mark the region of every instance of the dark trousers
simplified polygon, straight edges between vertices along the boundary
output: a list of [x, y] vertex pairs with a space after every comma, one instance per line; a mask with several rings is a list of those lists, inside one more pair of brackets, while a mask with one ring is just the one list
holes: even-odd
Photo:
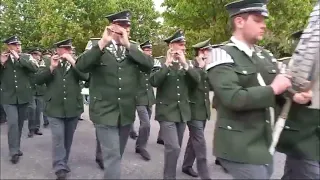
[[310, 160], [299, 159], [289, 156], [287, 156], [286, 159], [284, 173], [283, 177], [281, 178], [282, 180], [299, 179], [320, 179], [320, 169], [319, 162]]
[[60, 170], [65, 170], [70, 173], [70, 169], [67, 164], [68, 162], [70, 152], [72, 143], [73, 141], [73, 136], [77, 126], [78, 122], [78, 117], [68, 118], [62, 118], [48, 117], [52, 134], [52, 150], [53, 168], [55, 172], [59, 171]]
[[129, 125], [117, 127], [98, 124], [95, 124], [95, 126], [99, 142], [100, 142], [101, 147], [104, 166], [104, 179], [120, 179], [121, 175], [121, 161], [129, 135], [131, 124]]
[[7, 121], [6, 118], [6, 114], [2, 105], [0, 103], [0, 123], [3, 123]]
[[207, 162], [207, 152], [206, 143], [204, 135], [204, 131], [206, 123], [205, 119], [201, 121], [197, 120], [191, 120], [193, 121], [188, 121], [187, 123], [189, 130], [189, 138], [186, 149], [182, 168], [190, 168], [192, 167], [195, 160], [196, 159], [197, 168], [199, 175], [202, 179], [210, 179], [210, 177]]
[[164, 166], [163, 179], [176, 179], [176, 173], [177, 163], [179, 156], [181, 148], [184, 133], [186, 125], [186, 123], [179, 123], [164, 121], [160, 121], [161, 135], [164, 141]]
[[220, 162], [222, 166], [223, 167], [227, 170], [230, 175], [235, 179], [270, 179], [272, 175], [273, 171], [273, 162], [272, 164], [258, 165], [254, 164], [250, 164], [240, 163], [223, 159], [219, 158], [217, 158]]
[[96, 160], [103, 161], [102, 153], [100, 141], [99, 141], [97, 133], [97, 129], [95, 130], [96, 138]]
[[46, 116], [43, 115], [44, 107], [45, 106], [44, 103], [43, 96], [33, 96], [33, 99], [31, 103], [29, 104], [28, 109], [28, 127], [30, 131], [32, 131], [36, 130], [40, 128], [41, 116], [43, 117], [44, 123], [44, 124], [48, 124], [48, 120]]
[[5, 112], [7, 116], [8, 134], [8, 141], [10, 156], [16, 155], [19, 154], [20, 150], [20, 145], [22, 132], [24, 121], [27, 117], [27, 115], [26, 117], [28, 103], [24, 104], [22, 104], [12, 105], [4, 104], [3, 107]]
[[145, 149], [147, 145], [148, 139], [149, 141], [150, 131], [150, 120], [152, 112], [152, 111], [151, 107], [147, 106], [138, 106], [136, 107], [140, 122], [139, 133], [139, 135], [136, 142], [136, 148], [139, 149]]

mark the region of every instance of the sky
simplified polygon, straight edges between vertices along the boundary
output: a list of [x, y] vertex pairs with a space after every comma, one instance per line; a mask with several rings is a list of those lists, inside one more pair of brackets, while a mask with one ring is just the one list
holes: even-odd
[[163, 12], [164, 10], [163, 6], [162, 8], [161, 5], [162, 4], [164, 0], [153, 0], [153, 1], [155, 5], [155, 9], [160, 12]]
[[[161, 5], [162, 4], [164, 0], [153, 0], [153, 1], [155, 5], [155, 9], [161, 13], [165, 10], [163, 9], [165, 8], [161, 7]], [[157, 19], [160, 23], [163, 23], [163, 18], [161, 17]]]

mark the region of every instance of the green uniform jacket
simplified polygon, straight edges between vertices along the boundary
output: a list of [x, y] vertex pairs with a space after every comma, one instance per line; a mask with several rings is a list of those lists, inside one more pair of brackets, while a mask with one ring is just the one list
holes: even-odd
[[32, 92], [29, 74], [36, 72], [38, 68], [36, 64], [32, 59], [31, 55], [25, 54], [21, 54], [19, 60], [13, 62], [10, 56], [4, 65], [0, 65], [0, 75], [1, 87], [0, 92], [1, 100], [1, 104], [22, 104], [29, 103], [32, 99]]
[[278, 143], [277, 149], [278, 151], [294, 157], [298, 159], [304, 159], [318, 161], [320, 160], [320, 118], [319, 120], [320, 110], [318, 109], [312, 109], [305, 106], [294, 103], [291, 108], [287, 118], [285, 126], [281, 134], [280, 139]]
[[183, 69], [179, 70], [175, 70], [170, 67], [168, 67], [159, 60], [155, 60], [154, 67], [151, 74], [150, 81], [151, 85], [157, 88], [156, 99], [155, 119], [159, 121], [182, 122], [186, 122], [191, 120], [191, 112], [189, 102], [189, 91], [192, 86], [196, 86], [200, 81], [200, 75], [195, 68], [190, 67], [187, 71]]
[[[150, 83], [149, 80], [150, 76], [150, 72], [146, 72], [140, 71], [140, 76], [139, 87], [137, 95], [137, 103], [135, 104], [139, 105], [148, 106], [152, 106], [154, 103], [155, 105], [155, 97], [153, 88]], [[153, 60], [151, 57], [149, 58], [153, 65]]]
[[[270, 113], [270, 107], [277, 109], [276, 103], [279, 98], [279, 104], [283, 104], [283, 98], [275, 96], [272, 89], [269, 85], [272, 82], [278, 71], [276, 61], [273, 57], [273, 55], [260, 47], [255, 47], [259, 53], [259, 56], [250, 57], [242, 51], [241, 51], [231, 42], [222, 47], [233, 59], [234, 63], [221, 63], [208, 70], [209, 83], [213, 88], [215, 101], [214, 101], [217, 112], [217, 121], [215, 127], [213, 151], [215, 156], [232, 161], [251, 164], [268, 164], [272, 162], [272, 156], [268, 151], [272, 138], [271, 119], [277, 115]], [[267, 86], [261, 86], [257, 76], [259, 72]], [[220, 57], [226, 57], [223, 53]], [[218, 62], [223, 59], [217, 59]]]
[[90, 93], [90, 103], [89, 108], [90, 114], [90, 118], [94, 123], [112, 126], [122, 126], [132, 124], [135, 118], [136, 102], [136, 97], [138, 89], [140, 70], [144, 72], [149, 72], [152, 67], [152, 61], [149, 60], [147, 56], [143, 54], [136, 44], [131, 44], [130, 48], [125, 51], [124, 59], [118, 61], [116, 57], [109, 49], [113, 47], [110, 43], [102, 52], [98, 46], [94, 46], [79, 57], [76, 64], [76, 67], [83, 72], [90, 72], [90, 85], [89, 89]]
[[209, 120], [210, 118], [210, 109], [209, 90], [209, 84], [207, 78], [207, 73], [204, 69], [196, 68], [201, 77], [201, 81], [199, 82], [197, 86], [191, 87], [189, 93], [190, 102], [191, 114], [191, 120]]
[[[46, 90], [46, 86], [45, 84], [41, 84], [41, 85], [36, 84], [35, 79], [35, 73], [31, 73], [30, 78], [31, 86], [33, 93], [34, 96], [42, 96], [44, 95]], [[44, 64], [49, 63], [50, 63], [50, 59], [46, 58], [42, 59], [37, 63], [41, 64], [46, 63]]]
[[79, 81], [86, 80], [88, 79], [88, 75], [81, 72], [72, 66], [68, 69], [60, 63], [56, 69], [51, 73], [50, 68], [50, 62], [46, 62], [41, 64], [39, 70], [35, 76], [35, 82], [40, 85], [45, 83], [47, 88], [44, 96], [45, 104], [44, 114], [49, 117], [64, 118], [70, 118], [80, 116], [83, 111], [83, 101]]

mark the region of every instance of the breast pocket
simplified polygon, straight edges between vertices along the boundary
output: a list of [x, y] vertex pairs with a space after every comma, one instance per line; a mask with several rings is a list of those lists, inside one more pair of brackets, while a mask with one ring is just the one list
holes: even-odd
[[238, 66], [234, 69], [237, 75], [241, 86], [246, 87], [251, 86], [254, 81], [255, 83], [257, 78], [256, 75], [257, 71], [255, 67], [248, 67]]
[[267, 76], [268, 77], [264, 78], [266, 82], [266, 84], [270, 84], [273, 80], [277, 74], [278, 73], [278, 69], [274, 66], [270, 66], [266, 67], [267, 72]]

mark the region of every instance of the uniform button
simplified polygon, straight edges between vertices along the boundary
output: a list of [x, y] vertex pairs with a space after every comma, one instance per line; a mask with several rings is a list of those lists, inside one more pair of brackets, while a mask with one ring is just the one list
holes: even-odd
[[63, 92], [66, 93], [66, 91]]
[[17, 83], [16, 79], [15, 82], [16, 83]]
[[180, 93], [176, 94], [179, 96], [180, 96]]
[[16, 70], [13, 71], [16, 72]]
[[148, 81], [148, 78], [145, 80]]
[[179, 86], [176, 87], [179, 89]]
[[179, 79], [176, 80], [179, 81]]
[[121, 80], [121, 78], [118, 79]]
[[16, 86], [14, 87], [18, 88], [18, 86]]
[[227, 129], [231, 130], [233, 128], [231, 126], [227, 126]]
[[118, 89], [121, 90], [121, 88]]
[[147, 90], [149, 90], [148, 87]]
[[177, 102], [180, 103], [180, 101]]
[[148, 86], [148, 84], [145, 85]]
[[15, 78], [18, 76], [14, 75]]
[[66, 100], [66, 97], [63, 99]]
[[270, 123], [270, 121], [268, 120], [266, 120], [266, 123]]
[[290, 127], [288, 126], [283, 127], [286, 129], [290, 129]]
[[145, 74], [146, 77], [148, 74]]
[[119, 67], [119, 70], [121, 70], [121, 67]]
[[65, 81], [65, 79], [62, 80]]
[[121, 98], [118, 98], [118, 100], [121, 100]]

